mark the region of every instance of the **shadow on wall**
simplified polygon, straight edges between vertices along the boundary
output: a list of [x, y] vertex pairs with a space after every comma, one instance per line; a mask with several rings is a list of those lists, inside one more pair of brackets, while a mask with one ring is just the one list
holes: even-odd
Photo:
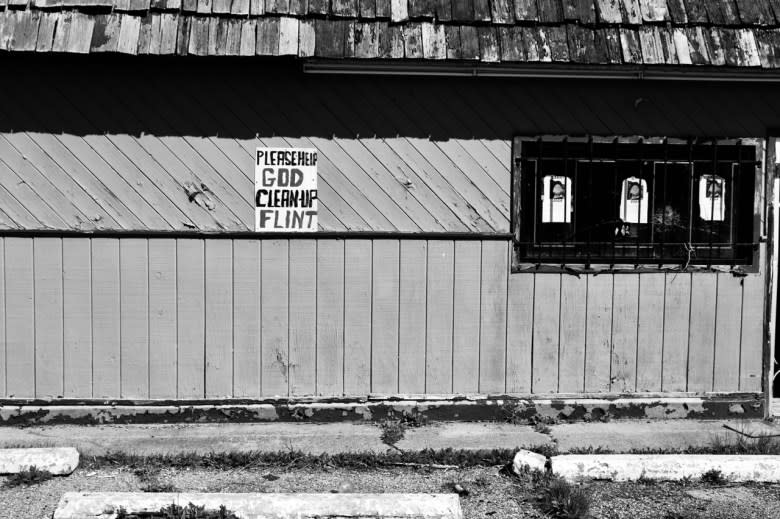
[[301, 61], [278, 59], [98, 56], [35, 56], [3, 55], [0, 60], [6, 80], [0, 84], [0, 99], [14, 101], [0, 104], [0, 132], [26, 131], [83, 135], [109, 133], [229, 137], [233, 138], [314, 136], [356, 138], [420, 137], [441, 140], [452, 138], [481, 139], [508, 139], [515, 134], [626, 135], [711, 136], [728, 137], [763, 136], [767, 127], [780, 126], [780, 102], [774, 85], [759, 84], [610, 80], [568, 80], [312, 75], [301, 73]]

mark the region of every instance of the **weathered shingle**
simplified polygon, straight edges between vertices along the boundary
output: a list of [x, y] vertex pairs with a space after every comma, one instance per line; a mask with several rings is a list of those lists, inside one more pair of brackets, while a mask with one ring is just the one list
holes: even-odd
[[780, 0], [0, 0], [0, 51], [23, 52], [166, 54], [209, 56], [289, 56], [341, 59], [480, 60], [484, 62], [525, 62], [576, 63], [580, 65], [646, 65], [715, 66], [776, 68], [777, 33], [780, 29]]

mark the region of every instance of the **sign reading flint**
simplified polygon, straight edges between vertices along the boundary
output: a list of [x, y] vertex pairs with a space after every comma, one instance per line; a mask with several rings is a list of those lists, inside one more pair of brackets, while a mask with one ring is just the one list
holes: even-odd
[[255, 176], [255, 230], [259, 232], [311, 232], [317, 230], [318, 222], [317, 217], [318, 209], [317, 186], [317, 150], [310, 148], [257, 148]]

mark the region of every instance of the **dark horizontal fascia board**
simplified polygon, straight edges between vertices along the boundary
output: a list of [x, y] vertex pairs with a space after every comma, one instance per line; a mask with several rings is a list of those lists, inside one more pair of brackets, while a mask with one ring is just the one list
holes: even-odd
[[278, 232], [264, 233], [249, 231], [239, 231], [173, 230], [97, 230], [91, 231], [59, 229], [1, 229], [0, 237], [64, 237], [97, 238], [150, 238], [239, 239], [269, 240], [278, 239], [388, 239], [415, 240], [419, 239], [430, 240], [485, 240], [508, 241], [514, 236], [508, 232], [503, 233], [465, 232], [428, 232], [414, 233], [391, 231], [328, 231], [306, 232]]

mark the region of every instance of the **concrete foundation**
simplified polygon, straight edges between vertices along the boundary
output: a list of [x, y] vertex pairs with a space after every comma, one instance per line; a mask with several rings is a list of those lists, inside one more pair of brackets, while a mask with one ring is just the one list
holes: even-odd
[[582, 397], [545, 399], [499, 396], [353, 399], [335, 400], [331, 399], [246, 401], [239, 400], [203, 401], [26, 401], [10, 400], [0, 401], [0, 425], [182, 423], [311, 422], [315, 423], [380, 421], [404, 418], [423, 423], [427, 421], [498, 421], [519, 424], [531, 424], [539, 422], [574, 421], [594, 422], [625, 419], [695, 419], [762, 418], [764, 414], [762, 395], [753, 393], [699, 396], [625, 397]]

